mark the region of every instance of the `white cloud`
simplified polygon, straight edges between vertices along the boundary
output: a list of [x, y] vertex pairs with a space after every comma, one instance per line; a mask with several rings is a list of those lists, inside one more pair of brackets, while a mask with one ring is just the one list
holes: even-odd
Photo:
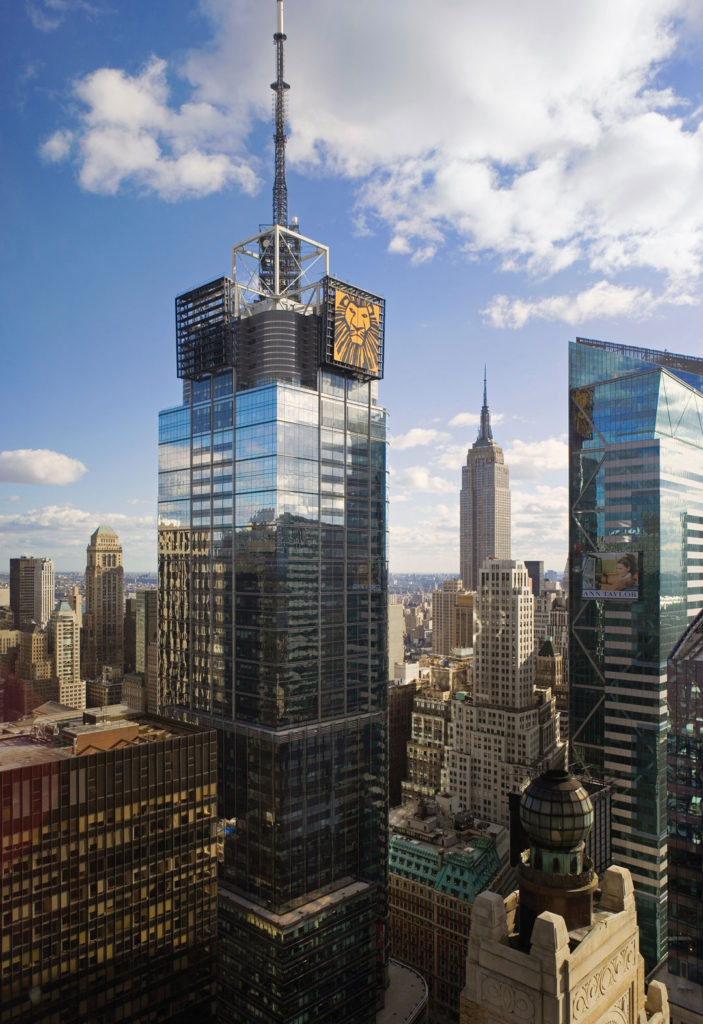
[[59, 28], [66, 16], [74, 12], [81, 12], [93, 15], [98, 13], [98, 8], [84, 0], [34, 0], [34, 2], [29, 1], [25, 6], [29, 18], [35, 28], [44, 32], [51, 32]]
[[452, 470], [458, 474], [460, 468], [466, 461], [466, 453], [472, 442], [468, 442], [465, 444], [447, 445], [443, 445], [437, 454], [432, 460], [432, 465], [442, 469]]
[[[658, 273], [673, 295], [687, 296], [703, 268], [702, 110], [693, 111], [666, 86], [668, 65], [700, 16], [689, 0], [595, 0], [566, 8], [562, 0], [544, 0], [538, 5], [502, 0], [487, 5], [435, 0], [431, 19], [421, 0], [406, 0], [399, 18], [396, 4], [362, 0], [348, 6], [309, 0], [292, 8], [288, 16], [287, 73], [291, 83], [289, 160], [299, 168], [359, 180], [357, 224], [361, 231], [384, 226], [390, 250], [416, 262], [430, 259], [455, 234], [468, 259], [489, 253], [501, 268], [547, 277], [574, 265], [605, 278], [640, 267]], [[169, 102], [165, 63], [154, 58], [139, 76], [103, 67], [77, 82], [76, 95], [84, 106], [72, 150], [79, 164], [81, 185], [93, 191], [113, 192], [128, 183], [170, 199], [212, 193], [233, 183], [248, 191], [256, 186], [255, 168], [244, 147], [255, 120], [271, 117], [264, 68], [272, 68], [272, 10], [249, 0], [208, 0], [206, 9], [214, 24], [214, 40], [191, 54], [181, 70], [192, 87], [192, 101], [177, 107]], [[568, 318], [593, 300], [629, 315], [649, 315], [663, 299], [627, 288], [608, 292], [538, 301], [525, 310], [499, 296], [488, 310], [489, 321], [512, 323], [522, 317]], [[48, 156], [64, 144], [53, 134], [44, 146]]]
[[512, 517], [512, 556], [520, 559], [542, 558], [549, 567], [563, 569], [568, 547], [568, 487], [538, 485], [528, 490], [514, 486], [511, 491]]
[[39, 153], [45, 161], [54, 163], [63, 161], [69, 156], [74, 136], [72, 132], [64, 130], [56, 130], [40, 147]]
[[22, 449], [0, 452], [0, 482], [35, 484], [50, 484], [63, 485], [77, 481], [88, 470], [83, 463], [66, 455], [46, 449]]
[[442, 441], [448, 440], [450, 435], [444, 432], [431, 428], [413, 428], [403, 435], [391, 436], [390, 441], [391, 447], [396, 450], [406, 450], [414, 447], [426, 445]]
[[452, 493], [457, 491], [458, 485], [441, 477], [431, 475], [427, 467], [415, 466], [399, 471], [394, 478], [394, 484], [407, 488], [417, 493]]
[[441, 503], [430, 507], [421, 509], [410, 524], [392, 522], [389, 531], [389, 542], [392, 562], [396, 565], [403, 566], [396, 571], [422, 571], [455, 572], [459, 561], [458, 538], [458, 510]]
[[[467, 426], [478, 426], [480, 423], [480, 414], [469, 412], [461, 412], [452, 417], [448, 424], [450, 427]], [[504, 419], [504, 414], [500, 413], [491, 413], [491, 424], [498, 423]]]
[[505, 462], [509, 466], [511, 479], [536, 479], [545, 473], [561, 470], [565, 471], [568, 467], [568, 447], [565, 437], [544, 439], [539, 441], [527, 442], [517, 439], [505, 450]]
[[212, 104], [196, 102], [172, 108], [170, 104], [165, 62], [153, 57], [140, 74], [132, 76], [118, 69], [101, 68], [74, 83], [74, 93], [84, 106], [76, 131], [57, 130], [41, 145], [40, 152], [45, 159], [58, 162], [73, 156], [79, 165], [79, 182], [87, 191], [114, 194], [124, 185], [130, 184], [168, 200], [207, 195], [234, 183], [247, 193], [255, 192], [259, 181], [248, 159], [227, 150], [238, 148], [228, 114]]
[[79, 570], [85, 566], [85, 549], [94, 530], [101, 524], [110, 525], [118, 535], [123, 548], [125, 565], [152, 570], [156, 561], [156, 520], [154, 515], [131, 516], [108, 510], [96, 512], [78, 508], [70, 504], [59, 504], [0, 514], [0, 555], [9, 557], [19, 550], [31, 550], [48, 555], [67, 568]]
[[495, 327], [520, 329], [530, 318], [578, 324], [588, 320], [622, 316], [638, 319], [644, 319], [650, 316], [662, 305], [696, 305], [700, 300], [689, 293], [667, 288], [657, 296], [649, 289], [641, 287], [622, 287], [602, 280], [590, 288], [576, 295], [557, 295], [534, 300], [510, 299], [504, 295], [496, 295], [482, 312], [484, 319]]

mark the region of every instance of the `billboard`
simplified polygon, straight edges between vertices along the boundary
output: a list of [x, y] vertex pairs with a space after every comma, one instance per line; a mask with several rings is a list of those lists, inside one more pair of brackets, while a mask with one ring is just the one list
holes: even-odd
[[361, 379], [378, 378], [383, 376], [384, 301], [380, 298], [328, 277], [325, 281], [325, 316], [323, 361], [350, 371]]
[[641, 569], [641, 552], [633, 551], [586, 552], [582, 557], [582, 598], [638, 600], [639, 596]]

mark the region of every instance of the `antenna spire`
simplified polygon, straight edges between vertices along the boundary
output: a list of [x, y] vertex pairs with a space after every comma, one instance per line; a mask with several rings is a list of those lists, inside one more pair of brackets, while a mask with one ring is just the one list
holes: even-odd
[[273, 223], [288, 228], [288, 200], [285, 170], [286, 122], [285, 109], [285, 93], [290, 87], [284, 80], [284, 42], [287, 38], [283, 29], [283, 0], [277, 0], [277, 29], [273, 37], [276, 47], [276, 81], [270, 85], [275, 94], [275, 109], [274, 113], [275, 171], [273, 190]]
[[473, 447], [481, 447], [493, 444], [493, 438], [490, 420], [490, 414], [487, 399], [487, 386], [486, 367], [484, 363], [483, 402], [481, 412], [479, 433], [476, 441]]

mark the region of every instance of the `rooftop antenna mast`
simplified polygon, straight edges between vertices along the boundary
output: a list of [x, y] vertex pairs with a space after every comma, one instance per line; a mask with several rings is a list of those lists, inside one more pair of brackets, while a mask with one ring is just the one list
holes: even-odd
[[275, 173], [273, 189], [273, 223], [288, 228], [288, 200], [285, 170], [286, 125], [285, 94], [290, 87], [284, 80], [284, 42], [287, 38], [284, 32], [283, 13], [283, 0], [277, 0], [277, 30], [273, 36], [276, 47], [276, 81], [270, 85], [275, 94], [274, 133], [275, 151]]

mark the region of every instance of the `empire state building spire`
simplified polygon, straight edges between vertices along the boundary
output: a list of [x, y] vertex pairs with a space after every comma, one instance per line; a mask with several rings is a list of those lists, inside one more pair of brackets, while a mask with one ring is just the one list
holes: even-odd
[[490, 414], [487, 399], [486, 367], [484, 363], [484, 374], [483, 405], [481, 411], [480, 427], [477, 439], [473, 446], [474, 448], [494, 444], [490, 421]]

